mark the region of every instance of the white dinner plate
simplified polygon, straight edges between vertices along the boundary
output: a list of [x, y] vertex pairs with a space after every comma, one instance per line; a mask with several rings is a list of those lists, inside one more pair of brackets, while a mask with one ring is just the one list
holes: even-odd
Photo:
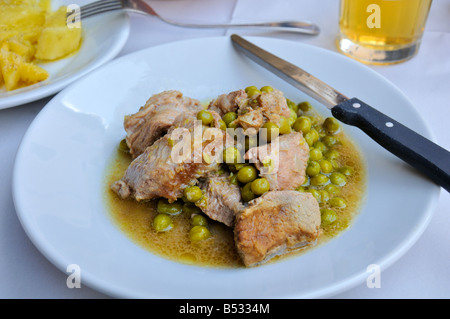
[[[40, 64], [40, 66], [47, 70], [49, 74], [48, 79], [30, 86], [7, 92], [4, 87], [0, 87], [0, 109], [3, 109], [20, 105], [27, 103], [49, 96], [58, 92], [69, 84], [101, 65], [111, 60], [118, 54], [125, 44], [128, 38], [130, 28], [128, 15], [124, 12], [113, 12], [89, 18], [83, 20], [83, 41], [79, 51], [66, 58], [57, 61]], [[59, 6], [72, 4], [73, 0], [52, 0], [52, 7], [56, 10]], [[80, 5], [91, 2], [90, 0], [76, 1]]]
[[[64, 273], [70, 264], [79, 265], [81, 272], [81, 283], [114, 297], [137, 298], [302, 298], [327, 297], [365, 282], [371, 273], [366, 271], [371, 264], [378, 265], [382, 271], [405, 253], [421, 235], [431, 218], [440, 188], [379, 146], [358, 129], [344, 126], [364, 155], [368, 172], [366, 197], [360, 212], [351, 227], [332, 240], [296, 257], [253, 268], [228, 269], [201, 267], [174, 262], [148, 252], [120, 231], [111, 219], [103, 198], [105, 168], [124, 134], [123, 123], [124, 115], [136, 112], [152, 94], [171, 89], [178, 89], [188, 96], [205, 101], [224, 93], [251, 85], [270, 85], [283, 91], [287, 97], [295, 101], [307, 100], [326, 115], [328, 111], [324, 107], [235, 51], [228, 36], [175, 42], [154, 47], [119, 58], [96, 70], [62, 91], [48, 103], [31, 125], [22, 142], [16, 158], [13, 181], [13, 194], [18, 216], [27, 234], [39, 250]], [[251, 41], [314, 74], [348, 96], [356, 96], [427, 137], [431, 138], [429, 129], [420, 117], [412, 104], [396, 87], [372, 70], [346, 57], [323, 49], [289, 41], [269, 38], [249, 37]]]

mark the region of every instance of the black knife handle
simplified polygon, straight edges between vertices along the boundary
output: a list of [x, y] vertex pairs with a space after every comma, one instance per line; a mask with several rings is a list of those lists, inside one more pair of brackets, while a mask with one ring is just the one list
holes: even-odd
[[384, 148], [417, 169], [443, 188], [450, 193], [450, 152], [439, 146], [422, 136], [356, 98], [352, 98], [333, 107], [332, 112], [333, 116], [344, 123], [358, 127]]

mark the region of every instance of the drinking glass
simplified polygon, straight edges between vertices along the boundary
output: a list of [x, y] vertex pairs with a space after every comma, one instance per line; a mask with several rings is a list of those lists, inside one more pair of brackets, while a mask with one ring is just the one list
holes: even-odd
[[340, 31], [337, 41], [337, 47], [343, 53], [364, 63], [373, 64], [390, 64], [402, 62], [411, 58], [418, 52], [432, 0], [341, 0], [339, 25]]

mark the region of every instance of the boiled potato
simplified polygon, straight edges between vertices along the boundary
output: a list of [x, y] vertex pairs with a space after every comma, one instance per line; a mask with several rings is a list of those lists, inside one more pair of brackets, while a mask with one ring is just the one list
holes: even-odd
[[39, 60], [52, 61], [66, 56], [79, 48], [81, 41], [82, 28], [69, 29], [66, 25], [66, 7], [62, 7], [56, 11], [51, 11], [51, 0], [0, 0], [0, 87], [4, 85], [8, 91], [39, 82], [48, 78], [48, 72], [36, 64]]
[[35, 48], [31, 43], [30, 41], [26, 40], [21, 40], [14, 38], [7, 40], [7, 42], [9, 46], [10, 51], [15, 53], [23, 57], [26, 62], [28, 62], [32, 60], [35, 54], [36, 49]]
[[37, 83], [46, 80], [48, 77], [48, 72], [44, 69], [32, 63], [25, 62], [20, 65], [20, 77], [21, 81], [31, 84]]
[[38, 3], [38, 4], [41, 8], [47, 12], [50, 12], [51, 10], [51, 0], [39, 0]]
[[21, 86], [21, 84], [33, 84], [44, 80], [48, 78], [48, 74], [46, 70], [36, 65], [26, 61], [24, 57], [10, 50], [9, 42], [5, 41], [1, 44], [0, 51], [0, 69], [6, 89], [9, 91], [13, 90]]
[[12, 1], [0, 0], [0, 39], [3, 40], [18, 36], [36, 42], [40, 34], [42, 27], [45, 22], [45, 10], [40, 6], [30, 1]]
[[81, 28], [69, 28], [66, 24], [66, 17], [67, 11], [65, 7], [61, 7], [60, 9], [48, 15], [43, 29], [38, 40], [37, 50], [35, 55], [37, 59], [46, 60], [55, 60], [65, 56], [77, 50], [81, 41]]
[[18, 4], [9, 4], [4, 1], [0, 1], [0, 25], [5, 26], [9, 26], [15, 29], [21, 30], [30, 28], [35, 27], [39, 29], [45, 22], [45, 15], [46, 11], [39, 6], [39, 5], [26, 3]]
[[0, 49], [0, 66], [4, 81], [6, 89], [9, 90], [13, 90], [17, 88], [18, 83], [20, 79], [20, 66], [22, 58], [18, 55], [9, 51], [8, 45], [5, 43], [3, 43]]

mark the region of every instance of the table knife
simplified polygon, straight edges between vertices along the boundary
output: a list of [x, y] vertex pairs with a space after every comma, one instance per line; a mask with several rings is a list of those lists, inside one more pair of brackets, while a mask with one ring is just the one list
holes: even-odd
[[304, 70], [268, 52], [239, 36], [233, 33], [231, 40], [236, 49], [241, 52], [260, 65], [323, 104], [330, 109], [333, 116], [337, 119], [346, 124], [357, 127], [363, 131], [377, 143], [396, 156], [414, 167], [448, 192], [450, 192], [450, 152], [379, 111], [357, 98], [349, 98]]

